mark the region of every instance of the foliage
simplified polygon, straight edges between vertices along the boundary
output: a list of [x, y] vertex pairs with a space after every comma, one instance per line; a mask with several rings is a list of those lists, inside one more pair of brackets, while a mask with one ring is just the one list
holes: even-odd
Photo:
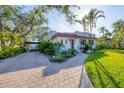
[[55, 53], [55, 47], [53, 43], [48, 44], [50, 45], [45, 49], [45, 54], [50, 55], [54, 55]]
[[111, 48], [116, 49], [124, 49], [124, 41], [123, 43], [124, 37], [124, 20], [117, 20], [117, 21], [113, 23], [113, 29], [114, 29], [112, 33], [110, 33], [105, 27], [101, 27], [100, 30], [99, 28], [100, 34], [102, 34], [97, 41], [97, 46], [100, 48], [98, 49], [103, 49], [107, 48], [108, 49], [113, 49]]
[[2, 51], [0, 51], [0, 59], [8, 57], [14, 56], [21, 53], [25, 52], [25, 49], [24, 48], [16, 47], [14, 48], [7, 48]]
[[94, 86], [94, 87], [101, 88], [101, 87], [105, 88], [109, 88], [113, 87], [117, 88], [120, 87], [124, 87], [124, 77], [123, 79], [124, 75], [123, 73], [124, 71], [123, 67], [124, 65], [124, 50], [101, 50], [94, 52], [89, 55], [85, 62], [85, 67], [88, 74]]
[[62, 52], [62, 56], [63, 55], [66, 57], [72, 57], [76, 55], [77, 51], [74, 49], [69, 49], [66, 51]]
[[101, 34], [97, 40], [96, 41], [96, 42], [98, 49], [111, 49], [112, 47], [112, 40], [111, 36], [112, 38], [112, 33], [108, 31], [109, 30], [104, 27], [100, 27], [102, 28], [98, 29], [99, 33]]
[[[48, 19], [46, 15], [47, 14], [51, 12], [54, 13], [56, 11], [60, 13], [60, 14], [65, 16], [66, 20], [70, 23], [73, 23], [73, 21], [75, 17], [74, 13], [71, 10], [71, 8], [75, 8], [78, 6], [61, 5], [63, 6], [52, 6], [48, 5], [44, 6], [34, 6], [31, 10], [27, 11], [24, 11], [25, 7], [26, 6], [13, 6], [7, 5], [9, 6], [0, 6], [0, 42], [1, 42], [0, 46], [1, 50], [6, 46], [8, 47], [9, 46], [13, 47], [19, 44], [22, 45], [26, 40], [28, 36], [32, 32], [39, 31], [43, 25], [48, 23]], [[5, 38], [4, 34], [7, 34], [7, 41], [3, 38]], [[15, 41], [14, 42], [16, 34], [17, 35], [19, 35], [16, 38], [16, 44]], [[8, 34], [9, 32], [9, 36]]]
[[61, 54], [54, 56], [53, 57], [54, 61], [63, 61], [66, 57], [69, 58], [75, 56], [77, 52], [75, 49], [68, 49], [67, 51], [63, 51]]
[[64, 47], [64, 44], [60, 42], [56, 42], [55, 44], [54, 42], [55, 48], [55, 54], [61, 54], [61, 48]]
[[97, 39], [96, 44], [97, 44], [97, 48], [100, 49], [111, 49], [112, 47], [111, 40], [104, 37], [99, 37], [101, 38]]
[[112, 41], [113, 46], [117, 49], [118, 48], [120, 48], [124, 46], [123, 44], [124, 42], [123, 43], [124, 35], [124, 20], [120, 20], [122, 19], [118, 20], [117, 21], [113, 23], [113, 30], [114, 28], [113, 35], [113, 41], [112, 39], [113, 43]]
[[63, 61], [64, 60], [64, 56], [62, 55], [56, 55], [58, 56], [53, 56], [54, 61]]
[[89, 13], [85, 15], [82, 19], [83, 20], [77, 20], [75, 21], [79, 23], [83, 26], [84, 32], [89, 32], [91, 37], [91, 33], [94, 27], [96, 27], [96, 23], [98, 19], [103, 17], [104, 19], [105, 17], [104, 12], [100, 10], [92, 8]]
[[83, 52], [86, 52], [91, 49], [91, 45], [89, 44], [85, 44], [83, 48]]
[[39, 51], [48, 55], [52, 55], [55, 54], [55, 44], [49, 41], [42, 40], [40, 43], [39, 48], [41, 50]]
[[39, 45], [39, 48], [40, 52], [44, 53], [46, 48], [48, 48], [50, 44], [50, 42], [48, 41], [42, 40]]

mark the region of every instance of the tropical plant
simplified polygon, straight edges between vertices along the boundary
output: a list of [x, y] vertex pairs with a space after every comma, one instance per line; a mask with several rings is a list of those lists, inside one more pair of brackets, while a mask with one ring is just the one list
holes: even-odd
[[112, 34], [113, 33], [109, 32], [109, 30], [104, 27], [100, 27], [102, 28], [98, 29], [99, 33], [103, 35], [101, 36], [105, 36], [109, 38], [110, 38]]
[[75, 22], [77, 22], [83, 26], [84, 35], [85, 37], [85, 34], [88, 30], [88, 20], [85, 19], [87, 19], [87, 15], [86, 15], [81, 19], [83, 20], [75, 20]]
[[85, 44], [83, 48], [83, 52], [88, 52], [86, 51], [91, 50], [91, 45], [89, 44]]
[[61, 54], [61, 48], [65, 47], [64, 46], [64, 44], [60, 42], [56, 42], [55, 44], [54, 42], [55, 48], [55, 53], [56, 55]]
[[96, 9], [92, 8], [94, 9], [91, 9], [87, 16], [86, 20], [88, 20], [89, 29], [90, 35], [94, 27], [96, 27], [96, 23], [98, 19], [102, 17], [105, 18], [104, 12], [100, 10]]
[[119, 48], [124, 46], [123, 45], [122, 42], [123, 44], [124, 34], [124, 20], [120, 19], [121, 20], [117, 20], [114, 24], [113, 22], [113, 30], [114, 28], [113, 33], [113, 46], [115, 46], [115, 48]]
[[90, 33], [90, 37], [93, 29], [94, 27], [95, 29], [96, 25], [98, 19], [103, 17], [104, 19], [105, 17], [104, 12], [102, 10], [94, 9], [94, 8], [90, 10], [90, 12], [83, 17], [82, 20], [76, 20], [76, 22], [81, 23], [79, 24], [83, 25], [84, 32], [85, 31], [86, 31]]
[[66, 57], [72, 57], [76, 55], [77, 51], [74, 49], [68, 49], [67, 51], [63, 52], [62, 51], [62, 55], [64, 55]]
[[97, 45], [99, 49], [110, 48], [112, 48], [112, 38], [111, 37], [112, 33], [110, 32], [109, 31], [109, 30], [104, 27], [100, 27], [102, 28], [98, 29], [99, 33], [101, 34], [97, 40], [96, 43], [97, 41]]

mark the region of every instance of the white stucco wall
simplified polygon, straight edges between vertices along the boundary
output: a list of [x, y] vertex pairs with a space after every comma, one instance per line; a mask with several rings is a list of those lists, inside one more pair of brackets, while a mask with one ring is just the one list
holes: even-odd
[[80, 39], [76, 39], [75, 44], [75, 48], [79, 53], [80, 51], [80, 46], [81, 48]]
[[[63, 41], [63, 42], [64, 48], [63, 46], [64, 50], [67, 50], [71, 48], [70, 45], [69, 38], [61, 37], [57, 37], [53, 39], [52, 42], [61, 42], [62, 39]], [[67, 40], [67, 45], [66, 42], [66, 38]]]
[[[71, 48], [71, 41], [69, 40], [73, 39], [74, 41], [74, 49], [75, 49], [79, 52], [80, 52], [80, 48], [81, 44], [80, 46], [80, 40], [76, 38], [71, 38], [61, 37], [57, 37], [55, 38], [51, 41], [55, 42], [59, 41], [60, 43], [62, 39], [63, 41], [64, 46], [64, 50], [72, 49]], [[67, 38], [67, 42], [66, 44], [66, 40]]]
[[[62, 49], [66, 50], [71, 49], [71, 43], [70, 39], [73, 39], [74, 41], [74, 49], [76, 49], [78, 53], [79, 51], [80, 53], [80, 49], [83, 45], [80, 44], [80, 39], [82, 38], [75, 38], [61, 37], [57, 37], [51, 40], [54, 42], [58, 42], [57, 41], [61, 42], [61, 40], [63, 40], [64, 48]], [[93, 42], [94, 40], [94, 43], [92, 47], [96, 48], [94, 47], [96, 47], [96, 43], [94, 39]], [[87, 44], [88, 42], [89, 44], [89, 40], [87, 39], [85, 39]], [[66, 40], [67, 38], [67, 42], [66, 44]], [[91, 40], [92, 40], [92, 39], [91, 38]]]

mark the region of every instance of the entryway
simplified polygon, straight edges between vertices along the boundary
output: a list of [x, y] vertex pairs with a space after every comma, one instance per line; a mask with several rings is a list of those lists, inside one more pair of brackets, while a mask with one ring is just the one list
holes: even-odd
[[74, 49], [74, 40], [72, 38], [70, 41], [71, 48]]

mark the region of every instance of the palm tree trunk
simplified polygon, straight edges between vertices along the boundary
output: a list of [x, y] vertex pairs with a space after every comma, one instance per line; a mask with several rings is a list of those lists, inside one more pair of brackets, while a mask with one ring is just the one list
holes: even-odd
[[4, 47], [4, 43], [3, 38], [3, 32], [2, 34], [3, 29], [1, 17], [0, 18], [0, 43], [1, 51]]
[[90, 30], [89, 28], [90, 36], [91, 38], [92, 27], [90, 23]]
[[85, 35], [85, 29], [84, 31], [84, 37]]

